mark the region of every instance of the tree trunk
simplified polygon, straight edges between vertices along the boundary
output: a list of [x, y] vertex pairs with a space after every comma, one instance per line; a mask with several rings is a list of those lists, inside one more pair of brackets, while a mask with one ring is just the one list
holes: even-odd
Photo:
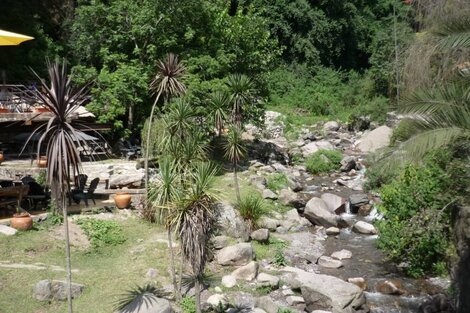
[[67, 212], [67, 207], [66, 202], [67, 204], [65, 193], [66, 192], [62, 191], [61, 196], [60, 202], [62, 206], [63, 218], [65, 238], [66, 256], [66, 260], [67, 282], [67, 291], [68, 309], [68, 313], [73, 313], [72, 298], [72, 277], [71, 266], [70, 245], [69, 236]]
[[149, 119], [147, 135], [144, 164], [145, 168], [145, 184], [146, 196], [148, 196], [149, 171], [148, 164], [149, 158], [150, 142], [150, 138], [152, 127], [153, 118], [156, 105], [157, 104], [161, 94], [161, 92], [159, 92], [152, 106], [151, 113]]
[[200, 293], [200, 284], [199, 279], [200, 278], [196, 277], [195, 284], [195, 299], [196, 309], [196, 313], [201, 313]]
[[234, 169], [233, 167], [234, 173], [234, 180], [236, 192], [237, 201], [239, 204], [241, 200], [239, 186], [238, 182], [237, 169], [237, 163], [238, 162], [234, 161]]
[[170, 269], [172, 277], [172, 281], [174, 289], [175, 298], [178, 300], [182, 299], [181, 298], [180, 292], [179, 292], [176, 279], [175, 262], [173, 247], [172, 242], [171, 227], [169, 226], [167, 231], [168, 237], [169, 246], [170, 258]]
[[179, 278], [178, 285], [178, 292], [181, 296], [182, 284], [183, 271], [184, 263], [184, 256], [182, 250], [181, 252], [181, 262], [179, 270], [179, 275], [178, 280]]

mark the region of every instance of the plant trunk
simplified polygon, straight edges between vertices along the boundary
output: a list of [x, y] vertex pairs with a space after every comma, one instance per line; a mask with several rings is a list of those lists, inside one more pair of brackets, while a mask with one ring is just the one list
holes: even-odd
[[65, 192], [61, 192], [61, 197], [60, 202], [62, 206], [63, 218], [65, 238], [66, 256], [66, 260], [67, 282], [67, 293], [68, 309], [68, 313], [73, 313], [72, 298], [72, 278], [71, 265], [70, 246], [69, 235], [68, 224], [66, 199]]
[[148, 192], [149, 174], [149, 169], [148, 164], [149, 158], [150, 142], [150, 138], [152, 127], [153, 118], [156, 105], [157, 104], [160, 97], [161, 93], [159, 92], [152, 106], [151, 113], [149, 119], [147, 135], [144, 164], [145, 170], [145, 183], [146, 197], [148, 196]]
[[181, 252], [181, 260], [179, 271], [179, 275], [178, 280], [179, 278], [178, 285], [178, 293], [181, 294], [182, 286], [183, 269], [184, 265], [184, 258], [182, 250]]
[[195, 299], [196, 309], [196, 313], [201, 313], [200, 293], [200, 284], [199, 279], [197, 276], [195, 283]]
[[239, 186], [238, 182], [237, 169], [237, 163], [238, 162], [234, 161], [234, 169], [233, 167], [234, 173], [234, 180], [236, 192], [237, 201], [239, 204], [241, 200]]
[[175, 298], [178, 300], [182, 299], [181, 298], [180, 292], [179, 292], [176, 279], [175, 262], [173, 247], [172, 243], [171, 226], [169, 226], [167, 231], [168, 237], [169, 246], [170, 258], [170, 269], [172, 277], [172, 281], [174, 289]]

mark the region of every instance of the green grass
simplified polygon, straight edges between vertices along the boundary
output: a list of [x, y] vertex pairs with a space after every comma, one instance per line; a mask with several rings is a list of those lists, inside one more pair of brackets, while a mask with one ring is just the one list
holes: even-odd
[[267, 178], [267, 188], [273, 191], [278, 191], [288, 186], [288, 179], [285, 173], [276, 173], [269, 175]]
[[[215, 177], [214, 184], [214, 190], [219, 201], [225, 201], [233, 205], [237, 205], [236, 193], [234, 185], [234, 180], [232, 172], [227, 172], [223, 174]], [[261, 195], [260, 191], [253, 186], [249, 183], [249, 177], [250, 173], [248, 171], [244, 172], [238, 173], [238, 182], [240, 189], [241, 195], [256, 194]]]
[[272, 236], [270, 236], [269, 241], [267, 244], [254, 241], [251, 242], [254, 250], [255, 251], [256, 259], [259, 260], [265, 259], [270, 260], [274, 260], [274, 259], [278, 253], [279, 250], [283, 250], [288, 245], [285, 241], [278, 239]]
[[341, 163], [342, 155], [340, 152], [333, 150], [319, 150], [307, 158], [305, 164], [306, 168], [309, 172], [313, 174], [326, 173], [339, 169], [341, 166], [340, 161]]
[[[161, 276], [156, 278], [157, 282], [163, 285], [169, 283], [168, 275], [167, 250], [166, 244], [158, 243], [154, 240], [157, 232], [162, 232], [155, 226], [139, 220], [131, 219], [120, 222], [126, 241], [120, 245], [101, 247], [99, 251], [90, 250], [86, 251], [72, 247], [72, 268], [79, 271], [73, 274], [73, 281], [86, 285], [83, 295], [74, 301], [74, 308], [76, 312], [108, 313], [113, 311], [113, 305], [122, 292], [137, 284], [145, 283], [145, 274], [149, 268], [156, 268]], [[0, 312], [10, 312], [61, 313], [66, 311], [66, 302], [54, 302], [50, 303], [37, 301], [32, 298], [32, 288], [34, 284], [43, 279], [54, 279], [65, 280], [67, 273], [49, 270], [10, 269], [0, 268]], [[34, 231], [22, 232], [17, 235], [9, 237], [2, 237], [0, 241], [0, 260], [4, 262], [32, 264], [37, 263], [65, 267], [65, 246], [63, 241], [53, 238], [46, 228]], [[138, 246], [145, 246], [145, 252], [138, 254], [130, 253]], [[16, 302], [12, 299], [21, 299]], [[161, 238], [165, 238], [163, 232]]]

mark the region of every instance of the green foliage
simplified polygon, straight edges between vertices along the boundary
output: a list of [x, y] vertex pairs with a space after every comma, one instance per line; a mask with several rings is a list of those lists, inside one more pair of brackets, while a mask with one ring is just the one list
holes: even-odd
[[274, 265], [281, 266], [286, 266], [287, 264], [287, 262], [283, 252], [283, 249], [280, 247], [276, 247], [276, 251], [272, 262]]
[[277, 312], [278, 313], [294, 313], [294, 311], [290, 309], [286, 308], [279, 308]]
[[121, 225], [114, 221], [100, 220], [88, 218], [77, 219], [76, 223], [80, 226], [87, 236], [91, 243], [93, 248], [99, 248], [105, 246], [114, 246], [123, 243], [126, 239], [123, 235], [123, 231]]
[[391, 145], [395, 145], [405, 141], [409, 139], [413, 134], [413, 127], [412, 123], [408, 120], [404, 119], [406, 120], [399, 121], [401, 122], [394, 128], [392, 135], [390, 139], [390, 143]]
[[339, 169], [341, 165], [340, 163], [342, 158], [342, 154], [335, 150], [320, 150], [310, 155], [306, 160], [305, 165], [308, 171], [313, 174], [327, 173], [333, 170]]
[[38, 184], [42, 186], [45, 186], [46, 182], [46, 170], [40, 170], [40, 171], [35, 179]]
[[256, 227], [258, 221], [265, 211], [265, 205], [264, 200], [257, 194], [251, 194], [241, 198], [240, 201], [237, 205], [239, 211], [242, 218], [246, 219], [250, 223], [252, 227]]
[[378, 247], [384, 250], [393, 261], [407, 263], [406, 272], [414, 278], [428, 274], [442, 274], [443, 262], [448, 261], [452, 250], [452, 244], [450, 230], [451, 225], [449, 207], [453, 202], [459, 190], [454, 187], [455, 181], [450, 173], [454, 172], [449, 165], [451, 154], [444, 152], [439, 152], [428, 157], [424, 165], [418, 166], [407, 166], [398, 178], [394, 180], [389, 184], [382, 187], [381, 192], [382, 203], [379, 209], [384, 218], [377, 223], [379, 234]]
[[267, 186], [270, 190], [274, 191], [278, 191], [284, 188], [288, 185], [288, 179], [285, 173], [275, 173], [270, 175], [267, 178]]
[[196, 313], [196, 305], [194, 297], [190, 297], [186, 296], [179, 301], [180, 310], [181, 309], [183, 313]]

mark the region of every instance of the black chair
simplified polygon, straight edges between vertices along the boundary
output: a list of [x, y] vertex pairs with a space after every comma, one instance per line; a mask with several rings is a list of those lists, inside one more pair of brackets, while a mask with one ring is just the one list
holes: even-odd
[[32, 181], [26, 178], [27, 179], [22, 179], [24, 185], [29, 185], [29, 191], [26, 197], [25, 198], [28, 202], [30, 208], [37, 209], [37, 203], [42, 202], [44, 206], [50, 198], [50, 196], [46, 189], [35, 181], [34, 178]]
[[89, 187], [85, 193], [85, 191], [77, 192], [71, 195], [76, 203], [79, 204], [81, 200], [84, 200], [86, 206], [88, 207], [88, 200], [91, 199], [96, 206], [95, 198], [94, 197], [94, 193], [99, 183], [100, 178], [94, 178], [90, 183]]
[[86, 184], [88, 177], [86, 174], [80, 174], [74, 177], [74, 184], [75, 186], [70, 190], [69, 197], [69, 205], [73, 204], [72, 203], [72, 199], [74, 199], [74, 195], [77, 194], [83, 193], [86, 187]]

